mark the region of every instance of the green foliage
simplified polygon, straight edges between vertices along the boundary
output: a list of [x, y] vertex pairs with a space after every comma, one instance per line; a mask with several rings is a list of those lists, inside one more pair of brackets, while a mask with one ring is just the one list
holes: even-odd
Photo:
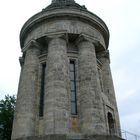
[[6, 95], [4, 100], [0, 100], [0, 140], [11, 140], [12, 125], [13, 121], [15, 107], [16, 99], [14, 95], [12, 96]]

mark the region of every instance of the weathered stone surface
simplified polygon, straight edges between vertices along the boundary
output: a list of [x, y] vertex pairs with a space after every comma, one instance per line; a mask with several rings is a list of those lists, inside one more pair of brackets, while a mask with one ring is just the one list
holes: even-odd
[[14, 138], [16, 138], [24, 136], [34, 136], [35, 134], [35, 128], [36, 110], [35, 111], [36, 103], [36, 99], [37, 95], [36, 91], [37, 87], [36, 86], [38, 74], [38, 65], [39, 61], [38, 56], [40, 54], [40, 50], [39, 50], [33, 46], [31, 46], [26, 53], [25, 61], [23, 66], [22, 67], [21, 75], [20, 80], [18, 92], [16, 107], [16, 111], [15, 113], [13, 129], [12, 136]]
[[67, 53], [66, 40], [59, 38], [53, 38], [49, 43], [48, 47], [48, 51], [46, 75], [46, 82], [45, 88], [46, 92], [45, 97], [45, 101], [44, 120], [44, 128], [45, 134], [64, 134], [68, 133], [68, 122], [69, 118], [68, 103], [69, 103], [68, 98], [67, 84], [68, 74], [68, 60]]
[[114, 114], [114, 116], [116, 123], [117, 121], [116, 125], [117, 129], [116, 130], [117, 132], [115, 133], [119, 134], [120, 132], [120, 126], [118, 112], [116, 100], [114, 88], [112, 77], [110, 66], [110, 59], [109, 52], [107, 51], [104, 52], [100, 54], [100, 59], [102, 63], [102, 76], [104, 91], [104, 93], [107, 98], [107, 100], [104, 100], [104, 101], [106, 105], [108, 104], [114, 111], [114, 113], [107, 107], [106, 107], [108, 112], [112, 112], [111, 113]]
[[112, 136], [100, 135], [101, 136], [97, 135], [92, 135], [90, 136], [86, 136], [86, 139], [91, 140], [124, 140], [121, 138], [116, 136]]
[[55, 135], [57, 134], [53, 135], [41, 136], [27, 137], [16, 139], [14, 140], [66, 140], [66, 136], [64, 135]]
[[[79, 52], [78, 60], [79, 62], [79, 80], [80, 104], [80, 113], [81, 125], [82, 133], [88, 134], [99, 134], [97, 133], [104, 134], [105, 132], [105, 123], [103, 112], [103, 108], [101, 98], [101, 92], [99, 86], [98, 80], [99, 76], [98, 75], [96, 57], [95, 50], [95, 46], [90, 42], [86, 40], [87, 41], [82, 41], [78, 44]], [[94, 122], [94, 126], [93, 123], [90, 122]]]
[[14, 140], [125, 140], [119, 137], [114, 136], [110, 136], [100, 135], [101, 136], [96, 135], [84, 136], [84, 134], [82, 138], [80, 137], [71, 137], [67, 138], [66, 135], [46, 135], [48, 136], [33, 137], [28, 137], [16, 139]]

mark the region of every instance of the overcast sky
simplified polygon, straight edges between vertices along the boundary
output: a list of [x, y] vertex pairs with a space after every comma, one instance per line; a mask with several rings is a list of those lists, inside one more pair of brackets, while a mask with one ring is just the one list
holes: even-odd
[[[140, 0], [76, 0], [76, 2], [87, 7], [91, 11], [97, 15], [104, 20], [108, 27], [110, 32], [110, 42], [109, 46], [111, 61], [111, 66], [114, 83], [118, 105], [119, 110], [122, 129], [128, 130], [129, 131], [140, 135], [140, 71], [140, 11]], [[5, 97], [3, 96], [7, 94], [13, 95], [17, 93], [18, 82], [19, 78], [20, 71], [20, 67], [18, 59], [21, 54], [19, 40], [19, 36], [20, 30], [23, 25], [31, 16], [40, 11], [48, 5], [50, 4], [51, 0], [1, 0], [0, 3], [0, 99]]]

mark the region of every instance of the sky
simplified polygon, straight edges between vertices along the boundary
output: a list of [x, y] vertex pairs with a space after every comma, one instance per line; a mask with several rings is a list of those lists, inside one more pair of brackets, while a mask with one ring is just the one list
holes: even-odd
[[[115, 90], [118, 106], [120, 116], [121, 128], [136, 134], [140, 136], [140, 72], [140, 28], [140, 0], [76, 0], [76, 2], [87, 7], [87, 9], [97, 15], [104, 20], [108, 27], [110, 32], [110, 41], [109, 46], [111, 62], [111, 67], [114, 84]], [[22, 54], [20, 49], [19, 36], [20, 31], [24, 23], [33, 15], [40, 11], [52, 2], [49, 0], [4, 0], [0, 2], [0, 99], [4, 98], [4, 96], [8, 94], [12, 95], [17, 93], [18, 84], [20, 72], [20, 67], [18, 59]]]

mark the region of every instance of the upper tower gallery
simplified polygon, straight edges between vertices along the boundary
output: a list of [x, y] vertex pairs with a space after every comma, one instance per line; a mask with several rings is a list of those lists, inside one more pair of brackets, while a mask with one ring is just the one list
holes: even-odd
[[[103, 47], [107, 49], [108, 48], [109, 40], [109, 31], [106, 25], [103, 20], [102, 21], [99, 17], [87, 10], [85, 6], [82, 6], [78, 4], [73, 0], [52, 0], [52, 3], [40, 12], [35, 15], [28, 20], [24, 25], [22, 29], [20, 34], [21, 48], [23, 48], [24, 44], [24, 43], [28, 42], [28, 36], [26, 35], [30, 35], [29, 31], [37, 32], [37, 29], [40, 30], [42, 30], [37, 28], [35, 29], [34, 31], [35, 26], [41, 27], [38, 25], [41, 24], [45, 23], [43, 22], [48, 22], [48, 23], [57, 18], [58, 23], [60, 20], [64, 23], [56, 26], [55, 25], [51, 25], [55, 27], [49, 27], [49, 25], [47, 29], [47, 26], [44, 28], [41, 26], [43, 29], [41, 29], [45, 31], [41, 34], [37, 34], [41, 36], [38, 37], [43, 37], [44, 34], [46, 32], [52, 32], [63, 30], [67, 31], [67, 33], [78, 34], [86, 32], [87, 33], [92, 36], [95, 31], [96, 33], [95, 29], [98, 30], [98, 33], [95, 37]], [[71, 24], [73, 23], [74, 25], [74, 20], [77, 24], [75, 26]], [[67, 24], [67, 20], [71, 21], [71, 23]], [[84, 23], [85, 24], [82, 26], [78, 26], [81, 25], [80, 23]], [[77, 26], [80, 28], [78, 28], [74, 27]], [[79, 23], [78, 25], [77, 21], [79, 21]], [[31, 34], [32, 38], [34, 37]], [[58, 24], [56, 23], [54, 22], [54, 24]], [[67, 27], [66, 28], [66, 23], [67, 25]], [[73, 21], [70, 20], [73, 19]], [[65, 22], [63, 21], [64, 19], [65, 21]], [[54, 29], [49, 29], [52, 28]]]

